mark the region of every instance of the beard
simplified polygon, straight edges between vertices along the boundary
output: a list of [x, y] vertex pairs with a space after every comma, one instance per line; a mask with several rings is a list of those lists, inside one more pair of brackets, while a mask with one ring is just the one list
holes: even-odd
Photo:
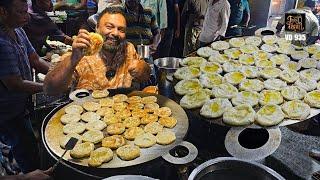
[[113, 53], [117, 52], [119, 48], [119, 45], [117, 46], [106, 44], [104, 44], [102, 48], [104, 50], [108, 52]]
[[114, 53], [118, 51], [120, 47], [124, 40], [122, 40], [118, 37], [105, 37], [104, 43], [102, 47], [102, 51], [103, 50], [110, 53]]
[[115, 42], [111, 44], [106, 41], [109, 39], [106, 39], [100, 52], [100, 55], [102, 59], [103, 59], [110, 70], [117, 70], [125, 61], [126, 55], [127, 41], [125, 40], [120, 40], [120, 39], [113, 41]]

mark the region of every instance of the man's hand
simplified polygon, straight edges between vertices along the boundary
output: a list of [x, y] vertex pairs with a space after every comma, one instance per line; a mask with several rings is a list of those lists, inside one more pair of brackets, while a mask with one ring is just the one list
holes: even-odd
[[50, 174], [52, 174], [52, 171], [50, 167], [49, 169], [45, 171], [39, 170], [40, 169], [31, 172], [24, 175], [23, 174], [23, 178], [21, 179], [28, 180], [46, 180], [51, 179]]
[[84, 50], [90, 47], [91, 45], [89, 36], [89, 32], [87, 30], [81, 29], [80, 28], [78, 35], [74, 40], [72, 44], [72, 51], [71, 60], [73, 64], [77, 64], [82, 58], [84, 55]]
[[141, 60], [136, 60], [131, 63], [128, 68], [128, 71], [133, 78], [135, 80], [141, 82], [147, 81], [149, 79], [151, 70], [149, 65], [145, 62]]

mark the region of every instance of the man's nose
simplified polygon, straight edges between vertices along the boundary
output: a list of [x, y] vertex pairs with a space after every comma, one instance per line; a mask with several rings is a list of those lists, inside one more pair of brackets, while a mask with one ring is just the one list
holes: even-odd
[[114, 28], [111, 33], [111, 35], [116, 36], [118, 37], [119, 35], [119, 30], [116, 28]]

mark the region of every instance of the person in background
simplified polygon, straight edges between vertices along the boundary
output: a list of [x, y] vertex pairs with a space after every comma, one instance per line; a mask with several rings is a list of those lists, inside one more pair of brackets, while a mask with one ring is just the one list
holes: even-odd
[[179, 38], [180, 34], [180, 17], [179, 0], [166, 0], [167, 8], [167, 13], [168, 25], [163, 37], [159, 45], [159, 57], [166, 57], [170, 56], [171, 47], [173, 42], [174, 37], [175, 38]]
[[30, 19], [28, 23], [23, 28], [27, 35], [32, 45], [35, 49], [38, 54], [41, 55], [45, 55], [41, 52], [43, 45], [49, 46], [46, 44], [46, 40], [48, 36], [52, 40], [60, 41], [65, 43], [66, 44], [71, 45], [72, 43], [72, 38], [68, 36], [58, 28], [58, 26], [47, 16], [46, 12], [51, 10], [52, 12], [53, 8], [51, 0], [32, 0], [31, 2], [31, 6], [28, 11], [30, 16]]
[[228, 0], [231, 6], [231, 12], [228, 27], [226, 34], [226, 37], [242, 36], [242, 31], [243, 27], [248, 27], [248, 26], [250, 19], [250, 13], [249, 2], [246, 0]]
[[54, 6], [54, 10], [60, 11], [61, 9], [61, 11], [66, 10], [83, 10], [87, 8], [87, 0], [56, 0], [56, 4]]
[[186, 56], [191, 52], [195, 50], [199, 47], [198, 40], [203, 24], [204, 18], [206, 13], [209, 0], [186, 0], [186, 1], [183, 8], [181, 18], [182, 23], [185, 24], [184, 45], [183, 56]]
[[155, 15], [156, 21], [160, 29], [161, 35], [162, 39], [163, 38], [165, 31], [168, 25], [167, 11], [167, 7], [166, 0], [140, 0], [140, 4], [144, 7], [142, 8], [151, 9], [154, 15]]
[[97, 0], [86, 0], [87, 11], [89, 16], [96, 14], [98, 9], [98, 4]]
[[98, 7], [97, 14], [101, 13], [105, 8], [111, 6], [111, 5], [122, 4], [122, 0], [98, 0]]
[[81, 29], [85, 29], [90, 30], [90, 28], [87, 23], [87, 21], [89, 17], [89, 15], [95, 14], [97, 10], [97, 1], [95, 0], [57, 0], [57, 2], [54, 6], [54, 10], [57, 11], [66, 11], [67, 15], [67, 20], [65, 21], [66, 25], [66, 32], [69, 36], [73, 36], [77, 34], [80, 28]]
[[106, 8], [112, 6], [122, 6], [122, 1], [120, 0], [98, 0], [98, 6], [97, 13], [93, 15], [92, 15], [88, 18], [87, 22], [89, 26], [92, 30], [95, 30], [97, 22], [97, 20], [99, 16], [100, 13]]
[[21, 170], [25, 173], [30, 172], [39, 168], [39, 155], [37, 142], [34, 134], [30, 120], [30, 114], [27, 108], [33, 108], [30, 101], [31, 95], [43, 91], [43, 84], [41, 83], [33, 82], [32, 75], [32, 68], [41, 73], [46, 74], [49, 68], [49, 64], [41, 59], [36, 52], [29, 41], [22, 27], [27, 24], [29, 19], [28, 10], [28, 5], [26, 0], [1, 0], [0, 5], [0, 77], [0, 140], [4, 143], [12, 147], [13, 154]]
[[220, 40], [221, 37], [224, 37], [226, 32], [230, 15], [230, 5], [228, 1], [226, 0], [210, 0], [205, 17], [203, 24], [203, 27], [199, 37], [200, 45], [200, 46], [204, 46], [204, 45], [214, 41], [216, 40]]
[[185, 24], [182, 23], [182, 19], [181, 14], [182, 11], [186, 0], [179, 0], [178, 7], [179, 5], [180, 17], [180, 36], [178, 38], [174, 38], [171, 47], [170, 56], [173, 57], [183, 57], [184, 40]]
[[139, 0], [125, 0], [125, 9], [124, 9], [127, 22], [126, 35], [127, 40], [132, 43], [133, 43], [135, 47], [141, 43], [145, 45], [150, 45], [150, 49], [152, 54], [156, 52], [157, 49], [161, 39], [160, 34], [160, 30], [157, 24], [156, 19], [154, 14], [153, 14], [151, 9], [145, 9], [139, 2]]
[[[318, 40], [319, 32], [319, 22], [317, 18], [313, 13], [313, 11], [315, 7], [315, 1], [311, 0], [307, 0], [305, 3], [303, 8], [293, 9], [290, 10], [285, 13], [297, 13], [304, 14], [306, 15], [305, 30], [301, 33], [306, 35], [307, 38], [305, 42], [293, 42], [295, 43], [304, 45], [308, 45], [313, 44]], [[285, 16], [282, 16], [282, 17], [279, 21], [276, 27], [277, 31], [277, 34], [279, 34], [285, 24]]]
[[73, 83], [77, 89], [99, 90], [112, 88], [131, 87], [132, 81], [143, 82], [148, 80], [150, 76], [150, 67], [147, 63], [140, 59], [133, 45], [126, 41], [126, 20], [122, 8], [112, 6], [106, 8], [99, 16], [96, 31], [103, 36], [104, 42], [100, 51], [90, 56], [84, 56], [84, 51], [91, 46], [89, 35], [89, 32], [83, 29], [80, 30], [78, 35], [73, 42], [71, 54], [67, 54], [62, 57], [62, 61], [58, 64], [47, 75], [44, 82], [44, 89], [46, 93], [54, 95], [67, 91]]

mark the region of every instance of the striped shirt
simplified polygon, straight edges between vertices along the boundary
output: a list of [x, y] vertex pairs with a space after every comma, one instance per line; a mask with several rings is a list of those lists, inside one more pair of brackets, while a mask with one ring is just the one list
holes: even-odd
[[[10, 38], [4, 31], [0, 29], [0, 79], [10, 76], [20, 76], [24, 80], [32, 80], [31, 67], [30, 68], [29, 58], [28, 58], [30, 54], [35, 52], [24, 31], [22, 28], [15, 29], [17, 41]], [[13, 92], [8, 90], [0, 80], [0, 123], [6, 120], [9, 120], [20, 114], [24, 112], [26, 107], [29, 95], [25, 93], [17, 92]]]
[[[158, 26], [159, 24], [160, 29], [164, 29], [167, 28], [169, 19], [168, 20], [167, 14], [168, 10], [167, 9], [167, 4], [166, 0], [141, 0], [141, 4], [144, 8], [148, 8], [152, 10], [155, 15]], [[173, 11], [172, 13], [174, 13]]]
[[[141, 5], [140, 7], [139, 14], [141, 15], [137, 16], [129, 12], [127, 8], [125, 8], [125, 15], [127, 23], [126, 34], [126, 38], [129, 42], [133, 43], [135, 47], [140, 44], [141, 44], [141, 42], [146, 45], [152, 44], [154, 34], [155, 36], [159, 28], [156, 21], [155, 15], [153, 14], [151, 9], [143, 9]], [[140, 38], [141, 35], [141, 40]]]

